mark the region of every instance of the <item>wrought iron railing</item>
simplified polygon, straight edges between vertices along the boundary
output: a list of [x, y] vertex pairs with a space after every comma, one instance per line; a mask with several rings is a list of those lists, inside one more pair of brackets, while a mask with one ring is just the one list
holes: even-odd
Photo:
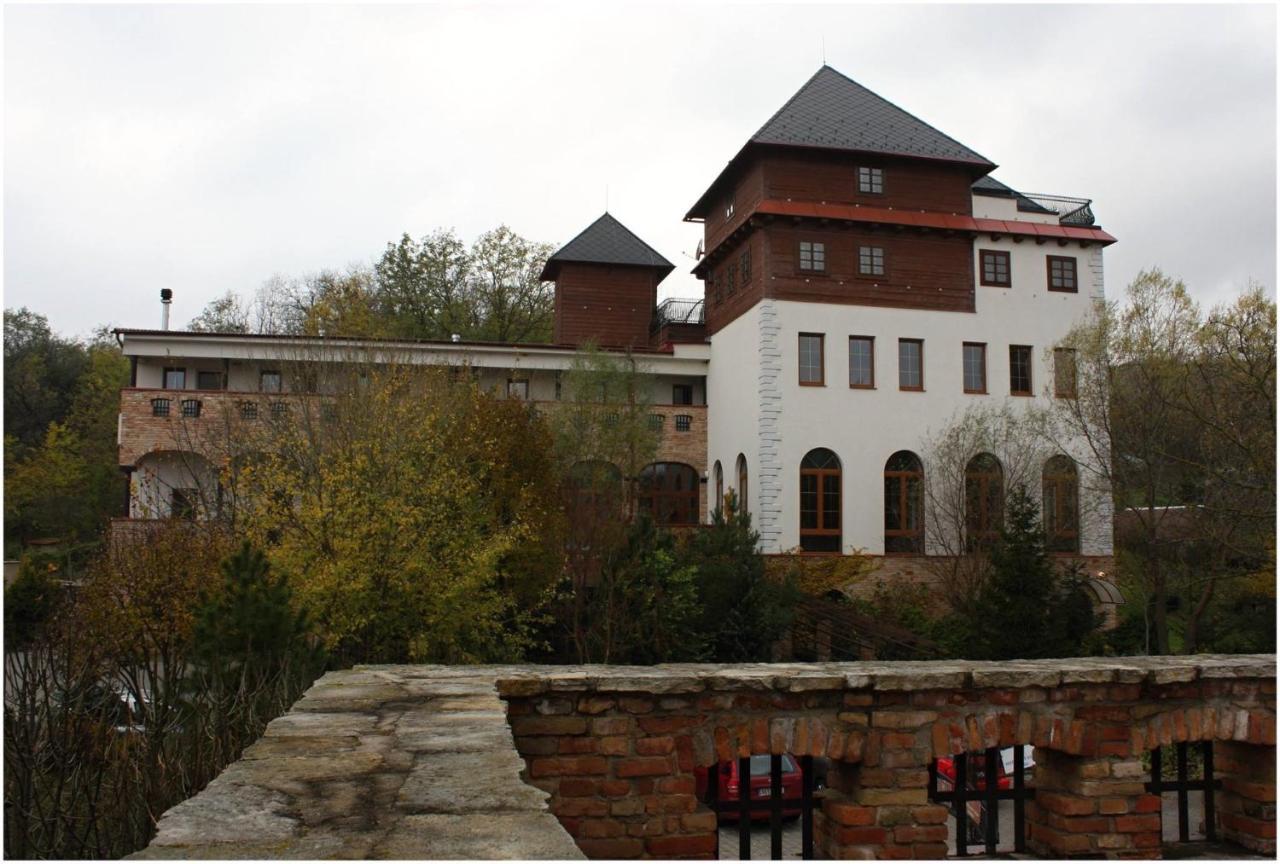
[[667, 324], [704, 324], [704, 301], [700, 299], [688, 299], [670, 298], [659, 304], [655, 309], [653, 315], [652, 328], [656, 330]]
[[1033, 193], [1020, 193], [1026, 198], [1041, 206], [1058, 214], [1060, 223], [1066, 225], [1091, 226], [1095, 224], [1095, 217], [1091, 209], [1091, 200], [1087, 199], [1064, 196]]

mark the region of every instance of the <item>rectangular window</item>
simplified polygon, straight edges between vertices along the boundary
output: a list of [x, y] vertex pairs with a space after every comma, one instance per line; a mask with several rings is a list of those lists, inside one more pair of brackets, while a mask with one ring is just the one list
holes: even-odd
[[281, 392], [282, 388], [282, 377], [280, 371], [262, 371], [260, 374], [260, 392]]
[[509, 399], [527, 400], [529, 397], [529, 383], [527, 379], [509, 379], [507, 383], [507, 395]]
[[1007, 287], [1011, 286], [1010, 269], [1010, 254], [1004, 251], [986, 250], [981, 250], [980, 254], [981, 284], [987, 286]]
[[151, 400], [152, 412], [152, 416], [162, 417], [169, 417], [171, 401], [166, 398], [156, 398]]
[[923, 340], [913, 339], [899, 339], [899, 390], [923, 391]]
[[201, 401], [194, 399], [188, 399], [180, 401], [180, 406], [181, 416], [190, 418], [199, 417], [201, 412]]
[[739, 266], [742, 285], [746, 287], [751, 278], [751, 253], [749, 248], [741, 252]]
[[982, 343], [966, 343], [962, 345], [963, 368], [963, 388], [965, 393], [983, 394], [987, 392], [986, 379], [986, 345]]
[[672, 389], [673, 393], [672, 400], [672, 404], [677, 405], [693, 405], [693, 386], [689, 384], [675, 384]]
[[1055, 348], [1054, 353], [1054, 366], [1055, 396], [1061, 398], [1074, 398], [1077, 394], [1077, 376], [1076, 353], [1074, 349], [1066, 348]]
[[859, 275], [881, 276], [885, 275], [885, 250], [881, 247], [860, 246], [859, 251]]
[[204, 390], [219, 390], [223, 389], [222, 380], [222, 373], [215, 371], [197, 371], [197, 389]]
[[849, 387], [854, 388], [874, 389], [874, 337], [851, 336], [849, 340]]
[[1077, 282], [1076, 261], [1075, 257], [1053, 256], [1047, 256], [1048, 268], [1048, 289], [1052, 291], [1077, 292]]
[[1032, 386], [1032, 346], [1011, 345], [1009, 350], [1010, 366], [1010, 391], [1012, 395], [1033, 395]]
[[661, 432], [664, 426], [665, 417], [660, 414], [648, 414], [648, 425], [651, 431]]
[[737, 264], [729, 264], [727, 270], [727, 293], [732, 294], [736, 289]]
[[690, 415], [676, 415], [674, 423], [677, 432], [688, 432], [691, 430], [692, 416]]
[[270, 404], [270, 412], [273, 419], [282, 419], [288, 416], [288, 407], [287, 403], [277, 401]]
[[254, 420], [258, 418], [258, 403], [251, 401], [242, 401], [240, 404], [240, 415], [242, 419], [249, 420]]
[[799, 384], [803, 386], [824, 386], [824, 334], [814, 334], [800, 333], [799, 338]]
[[858, 167], [858, 185], [860, 193], [871, 194], [883, 194], [884, 180], [883, 169], [870, 167]]
[[186, 371], [184, 368], [166, 367], [163, 372], [164, 389], [185, 389], [185, 375]]
[[803, 241], [799, 242], [799, 270], [809, 272], [825, 272], [825, 244], [820, 242]]

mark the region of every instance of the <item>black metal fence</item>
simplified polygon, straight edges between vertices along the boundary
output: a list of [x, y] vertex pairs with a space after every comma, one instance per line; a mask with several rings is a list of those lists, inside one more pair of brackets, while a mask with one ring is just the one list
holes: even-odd
[[[968, 855], [970, 844], [982, 844], [986, 855], [995, 855], [1000, 841], [999, 802], [1010, 799], [1013, 803], [1013, 852], [1025, 853], [1025, 802], [1034, 796], [1034, 789], [1026, 784], [1024, 746], [1013, 746], [1013, 765], [1011, 771], [1005, 772], [1000, 748], [988, 748], [983, 752], [957, 754], [950, 761], [950, 774], [940, 768], [938, 759], [930, 763], [928, 792], [929, 800], [947, 805], [952, 810], [956, 831], [955, 839], [956, 855]], [[1008, 777], [1008, 784], [1002, 788], [1001, 777]]]
[[[815, 766], [813, 756], [798, 757], [800, 776], [800, 797], [784, 798], [784, 756], [776, 755], [744, 757], [737, 759], [737, 796], [732, 798], [720, 796], [720, 779], [729, 762], [709, 768], [706, 787], [706, 803], [717, 816], [717, 825], [722, 814], [735, 814], [738, 820], [739, 860], [751, 860], [751, 834], [753, 821], [767, 817], [770, 831], [770, 860], [781, 860], [783, 856], [783, 821], [788, 812], [797, 813], [801, 823], [801, 856], [805, 861], [814, 859], [813, 824], [813, 810], [815, 802]], [[769, 759], [768, 786], [757, 786], [752, 783], [752, 760]]]
[[1214, 779], [1213, 742], [1198, 742], [1201, 749], [1202, 765], [1199, 778], [1190, 778], [1188, 743], [1176, 743], [1176, 779], [1168, 780], [1163, 778], [1163, 756], [1162, 747], [1151, 750], [1151, 781], [1144, 785], [1147, 791], [1161, 796], [1168, 791], [1177, 794], [1178, 842], [1190, 842], [1189, 792], [1200, 791], [1203, 797], [1204, 838], [1209, 841], [1216, 841], [1214, 790], [1221, 787], [1221, 781]]

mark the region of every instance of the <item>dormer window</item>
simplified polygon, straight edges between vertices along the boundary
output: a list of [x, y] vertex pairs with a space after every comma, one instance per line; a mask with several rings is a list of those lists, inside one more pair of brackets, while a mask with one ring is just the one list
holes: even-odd
[[858, 189], [860, 193], [869, 194], [883, 194], [884, 188], [884, 182], [883, 169], [870, 167], [858, 167]]
[[803, 241], [799, 242], [799, 270], [809, 272], [825, 272], [825, 244], [820, 242]]

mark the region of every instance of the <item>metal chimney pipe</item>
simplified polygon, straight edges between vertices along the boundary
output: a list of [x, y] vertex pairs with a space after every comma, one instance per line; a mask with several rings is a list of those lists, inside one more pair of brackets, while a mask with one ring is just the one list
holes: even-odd
[[161, 330], [169, 330], [170, 313], [170, 309], [173, 293], [171, 289], [163, 288], [160, 292], [162, 308], [162, 315]]

